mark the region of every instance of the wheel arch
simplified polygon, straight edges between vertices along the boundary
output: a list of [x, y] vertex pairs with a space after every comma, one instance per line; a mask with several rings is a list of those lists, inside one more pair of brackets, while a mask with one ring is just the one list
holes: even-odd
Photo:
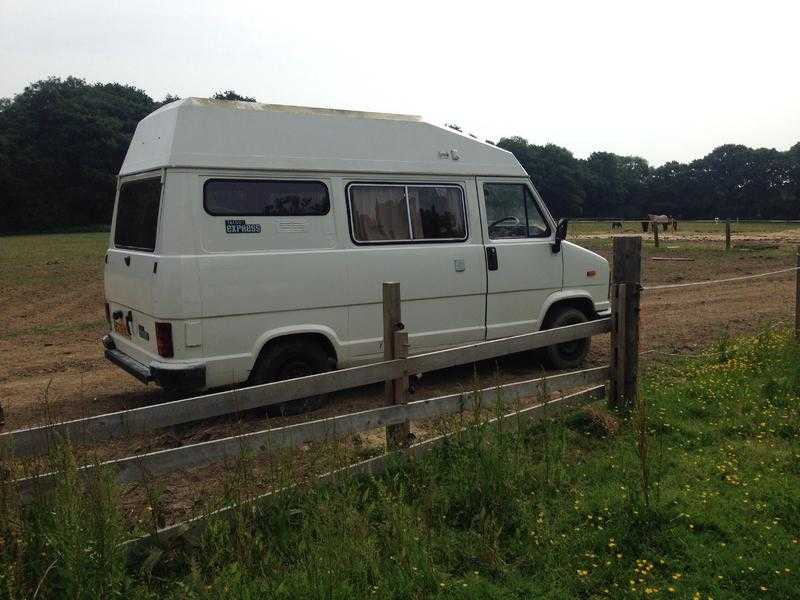
[[546, 329], [548, 322], [557, 310], [563, 307], [572, 307], [582, 311], [590, 321], [597, 317], [593, 298], [587, 293], [563, 292], [559, 292], [549, 297], [547, 302], [543, 306], [540, 315], [539, 323], [540, 323], [539, 329]]
[[248, 376], [265, 352], [276, 344], [289, 339], [305, 339], [319, 343], [325, 350], [331, 361], [331, 368], [335, 369], [338, 363], [340, 354], [340, 343], [335, 333], [329, 328], [318, 326], [294, 326], [287, 328], [280, 328], [266, 333], [259, 337], [254, 346]]

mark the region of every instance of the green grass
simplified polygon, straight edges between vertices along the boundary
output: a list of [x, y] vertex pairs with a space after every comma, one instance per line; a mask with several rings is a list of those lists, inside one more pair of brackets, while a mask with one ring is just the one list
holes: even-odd
[[[645, 234], [627, 228], [623, 233], [635, 233], [642, 236], [642, 245], [647, 256], [674, 256], [695, 258], [699, 263], [710, 265], [711, 274], [716, 273], [718, 266], [723, 272], [730, 271], [732, 258], [736, 260], [756, 259], [760, 261], [771, 261], [775, 259], [793, 259], [797, 252], [797, 245], [783, 241], [746, 242], [733, 239], [731, 251], [726, 250], [722, 239], [716, 240], [681, 238], [681, 230], [677, 234], [660, 232], [660, 246], [656, 249], [651, 231]], [[610, 258], [610, 253], [613, 247], [613, 235], [617, 235], [619, 229], [612, 232], [607, 230], [581, 231], [579, 223], [574, 227], [570, 224], [567, 239], [580, 246], [603, 254]], [[578, 236], [598, 234], [599, 236], [577, 239]], [[766, 233], [762, 228], [753, 233]], [[766, 263], [766, 268], [761, 270], [769, 270], [770, 264]], [[800, 238], [800, 228], [797, 234]]]
[[102, 272], [103, 258], [108, 242], [109, 233], [91, 233], [46, 234], [0, 237], [0, 288], [31, 286], [53, 288], [64, 283], [73, 283], [89, 276], [95, 281]]
[[[482, 423], [425, 459], [407, 465], [398, 461], [381, 477], [344, 480], [321, 488], [302, 487], [275, 497], [256, 511], [242, 510], [232, 522], [215, 521], [203, 537], [174, 550], [153, 552], [141, 563], [129, 566], [115, 544], [127, 537], [114, 501], [118, 491], [104, 478], [83, 492], [69, 468], [54, 498], [42, 498], [33, 510], [19, 513], [10, 494], [3, 495], [0, 589], [7, 597], [26, 598], [40, 585], [39, 597], [238, 598], [616, 598], [620, 597], [797, 598], [800, 566], [800, 350], [787, 331], [768, 331], [752, 338], [720, 341], [707, 356], [650, 366], [642, 384], [642, 405], [615, 435], [600, 435], [583, 414], [522, 429], [522, 434]], [[239, 498], [248, 486], [248, 468], [230, 470], [227, 497]], [[58, 459], [62, 468], [71, 465], [68, 452]]]
[[31, 335], [46, 338], [57, 334], [66, 336], [70, 334], [76, 334], [84, 332], [88, 330], [98, 330], [108, 325], [105, 319], [90, 319], [77, 319], [73, 321], [52, 324], [17, 327], [5, 332], [0, 333], [0, 340], [9, 340], [23, 336], [27, 336]]

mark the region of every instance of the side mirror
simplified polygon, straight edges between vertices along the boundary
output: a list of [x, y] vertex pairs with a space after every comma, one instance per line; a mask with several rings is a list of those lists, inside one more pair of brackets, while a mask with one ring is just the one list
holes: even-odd
[[558, 220], [555, 231], [555, 239], [552, 245], [552, 252], [557, 253], [561, 250], [561, 242], [566, 238], [568, 226], [568, 220], [563, 218]]

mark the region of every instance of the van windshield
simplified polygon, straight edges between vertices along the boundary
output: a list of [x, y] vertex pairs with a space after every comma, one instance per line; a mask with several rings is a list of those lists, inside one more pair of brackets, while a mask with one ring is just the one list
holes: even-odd
[[160, 178], [155, 178], [122, 183], [118, 198], [114, 242], [117, 247], [141, 250], [150, 252], [154, 251], [157, 231], [157, 224], [162, 186]]

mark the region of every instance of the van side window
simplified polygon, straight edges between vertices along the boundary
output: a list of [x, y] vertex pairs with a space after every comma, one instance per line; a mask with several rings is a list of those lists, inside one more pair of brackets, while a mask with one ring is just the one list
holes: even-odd
[[514, 238], [537, 238], [550, 237], [550, 228], [528, 187], [524, 184], [508, 183], [484, 183], [484, 195], [487, 217], [488, 234], [491, 239]]
[[208, 180], [204, 186], [204, 208], [211, 216], [273, 216], [277, 217], [300, 216], [318, 216], [327, 214], [330, 209], [329, 193], [326, 184], [316, 181], [256, 180], [233, 179], [235, 180]]
[[358, 243], [449, 241], [464, 241], [467, 237], [466, 215], [463, 192], [460, 187], [453, 185], [354, 184], [347, 186], [353, 239]]

